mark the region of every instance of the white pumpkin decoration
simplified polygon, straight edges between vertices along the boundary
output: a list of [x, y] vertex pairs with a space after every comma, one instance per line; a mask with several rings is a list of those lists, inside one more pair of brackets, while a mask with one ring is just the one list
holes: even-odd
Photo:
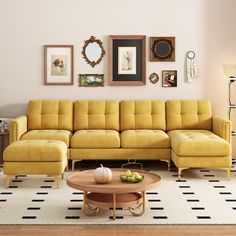
[[103, 165], [101, 165], [101, 167], [95, 169], [94, 176], [94, 180], [95, 178], [96, 183], [107, 183], [111, 182], [112, 178], [112, 173], [111, 169], [107, 168], [108, 167], [103, 167]]

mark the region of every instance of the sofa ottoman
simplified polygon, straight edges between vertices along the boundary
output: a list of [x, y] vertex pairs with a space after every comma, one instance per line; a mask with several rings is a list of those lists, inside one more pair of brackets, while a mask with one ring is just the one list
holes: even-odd
[[168, 134], [171, 138], [172, 160], [178, 168], [178, 177], [180, 178], [182, 170], [190, 168], [212, 168], [223, 169], [227, 171], [228, 177], [230, 177], [231, 159], [230, 152], [231, 154], [231, 149], [230, 145], [227, 141], [211, 132], [206, 130], [175, 130], [173, 131], [169, 131]]
[[60, 180], [62, 176], [67, 165], [67, 146], [64, 142], [60, 141], [48, 140], [24, 140], [20, 141], [17, 141], [8, 146], [4, 151], [3, 156], [4, 163], [3, 166], [3, 170], [6, 177], [6, 186], [8, 189], [9, 185], [11, 176], [16, 176], [20, 174], [30, 174], [49, 175], [55, 177], [56, 183], [57, 188], [59, 188]]

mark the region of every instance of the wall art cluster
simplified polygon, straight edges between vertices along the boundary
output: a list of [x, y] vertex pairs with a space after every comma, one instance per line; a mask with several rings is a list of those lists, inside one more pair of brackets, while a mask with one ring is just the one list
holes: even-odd
[[[146, 35], [110, 35], [108, 38], [108, 85], [113, 86], [142, 86], [146, 84]], [[44, 45], [44, 85], [74, 85], [74, 80], [73, 78], [74, 74], [73, 60], [74, 56], [74, 45]], [[175, 61], [175, 37], [150, 37], [150, 62], [171, 62]], [[86, 62], [92, 67], [94, 67], [99, 64], [103, 59], [106, 53], [101, 40], [93, 36], [86, 40], [85, 39], [81, 54]], [[79, 74], [78, 83], [80, 87], [100, 87], [104, 86], [104, 74], [93, 74]], [[163, 87], [177, 87], [177, 70], [163, 70], [161, 74]], [[155, 85], [159, 80], [159, 76], [156, 72], [149, 75], [149, 81]]]

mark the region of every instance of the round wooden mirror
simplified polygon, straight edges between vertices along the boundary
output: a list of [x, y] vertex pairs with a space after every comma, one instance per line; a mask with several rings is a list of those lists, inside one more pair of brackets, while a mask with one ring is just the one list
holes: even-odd
[[105, 55], [105, 51], [102, 44], [101, 40], [97, 39], [93, 36], [92, 36], [87, 40], [86, 40], [84, 45], [83, 48], [83, 52], [82, 50], [83, 57], [87, 63], [91, 65], [93, 67], [101, 62], [104, 55]]

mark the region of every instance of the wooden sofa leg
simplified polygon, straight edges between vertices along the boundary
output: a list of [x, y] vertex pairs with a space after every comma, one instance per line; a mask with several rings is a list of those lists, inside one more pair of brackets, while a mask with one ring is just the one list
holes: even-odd
[[74, 171], [75, 164], [76, 160], [72, 160], [72, 171]]
[[170, 167], [171, 161], [169, 160], [160, 159], [160, 161], [163, 161], [167, 163], [168, 167], [168, 171], [170, 171]]
[[170, 173], [170, 167], [171, 161], [166, 162], [168, 163], [168, 170]]
[[69, 171], [69, 162], [67, 158], [67, 162], [66, 171]]
[[180, 180], [181, 179], [181, 175], [183, 168], [178, 168], [178, 179]]
[[226, 169], [227, 175], [227, 179], [230, 180], [231, 171], [230, 167], [229, 169]]
[[8, 189], [9, 188], [11, 176], [10, 175], [6, 175], [6, 188]]
[[56, 175], [54, 176], [56, 184], [56, 188], [59, 189], [60, 187], [61, 175]]
[[80, 160], [72, 160], [72, 171], [74, 171], [75, 167], [75, 163], [79, 161], [82, 161]]

